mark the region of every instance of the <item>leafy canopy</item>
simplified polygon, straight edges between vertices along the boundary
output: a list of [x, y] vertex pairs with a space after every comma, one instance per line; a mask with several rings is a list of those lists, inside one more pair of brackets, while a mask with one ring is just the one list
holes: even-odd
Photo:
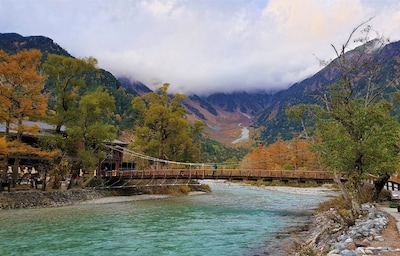
[[46, 73], [52, 79], [48, 90], [52, 91], [52, 96], [50, 99], [50, 106], [54, 105], [54, 109], [56, 113], [53, 117], [53, 122], [57, 125], [56, 130], [59, 134], [63, 125], [68, 125], [70, 121], [73, 121], [78, 118], [78, 112], [77, 110], [80, 97], [80, 90], [85, 87], [86, 87], [85, 78], [88, 74], [96, 71], [97, 60], [93, 58], [79, 59], [54, 54], [50, 54], [43, 65], [43, 68]]
[[198, 161], [200, 154], [199, 147], [194, 143], [199, 143], [199, 136], [204, 126], [197, 124], [192, 129], [185, 117], [186, 112], [180, 102], [185, 96], [181, 94], [176, 94], [172, 96], [168, 95], [168, 90], [169, 84], [164, 84], [157, 92], [153, 92], [146, 94], [142, 97], [136, 97], [133, 101], [133, 108], [140, 113], [135, 130], [135, 136], [133, 141], [130, 145], [130, 147], [143, 153], [152, 156], [162, 159], [186, 162]]
[[[13, 55], [10, 55], [0, 49], [0, 122], [5, 125], [5, 136], [2, 140], [2, 154], [6, 155], [11, 154], [15, 156], [13, 175], [13, 181], [15, 184], [19, 162], [20, 155], [35, 155], [43, 157], [53, 157], [59, 152], [55, 151], [49, 152], [43, 151], [39, 148], [29, 145], [23, 141], [23, 136], [37, 136], [39, 132], [39, 127], [26, 121], [37, 121], [44, 120], [46, 116], [48, 95], [42, 93], [43, 86], [46, 76], [41, 75], [39, 71], [40, 59], [42, 55], [39, 50], [23, 50]], [[9, 162], [6, 156], [5, 163]]]
[[315, 124], [316, 134], [313, 147], [319, 154], [321, 158], [321, 162], [327, 169], [336, 173], [343, 173], [349, 179], [343, 187], [338, 178], [337, 180], [345, 197], [350, 200], [357, 215], [361, 204], [360, 192], [367, 178], [375, 180], [375, 200], [389, 176], [398, 170], [399, 157], [400, 127], [397, 119], [393, 114], [393, 98], [397, 89], [396, 74], [393, 80], [382, 81], [379, 76], [382, 61], [380, 51], [386, 42], [382, 39], [368, 40], [368, 34], [372, 29], [368, 26], [361, 30], [367, 35], [360, 39], [363, 46], [347, 53], [347, 49], [355, 32], [362, 28], [364, 23], [354, 29], [347, 41], [339, 50], [333, 47], [337, 55], [337, 59], [330, 64], [331, 68], [338, 71], [341, 76], [340, 80], [329, 87], [318, 105], [301, 105], [293, 107], [287, 110], [287, 114], [300, 120], [305, 117], [312, 117]]
[[116, 138], [116, 130], [114, 126], [106, 123], [102, 120], [107, 117], [113, 115], [113, 111], [115, 110], [115, 99], [102, 89], [100, 86], [96, 91], [85, 94], [79, 102], [78, 114], [78, 118], [67, 127], [68, 140], [70, 141], [72, 145], [80, 145], [77, 153], [82, 167], [86, 170], [90, 170], [94, 169], [100, 156], [102, 150], [105, 143], [110, 142]]

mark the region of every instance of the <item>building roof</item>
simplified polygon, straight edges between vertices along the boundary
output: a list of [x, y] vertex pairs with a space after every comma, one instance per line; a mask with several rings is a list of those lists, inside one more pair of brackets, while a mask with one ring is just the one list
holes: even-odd
[[130, 143], [124, 142], [116, 139], [110, 142], [112, 143], [109, 144], [115, 145], [126, 146]]
[[[23, 121], [23, 124], [28, 126], [32, 126], [36, 125], [38, 126], [40, 130], [38, 131], [41, 133], [49, 131], [53, 131], [56, 129], [56, 125], [52, 125], [44, 122], [38, 121], [39, 122], [29, 121]], [[6, 127], [5, 123], [0, 123], [0, 133], [4, 133], [6, 131]], [[17, 126], [13, 123], [9, 125], [12, 127], [10, 128], [13, 128]], [[62, 132], [64, 132], [66, 127], [62, 126], [61, 129]], [[16, 132], [14, 131], [9, 131], [14, 133]]]

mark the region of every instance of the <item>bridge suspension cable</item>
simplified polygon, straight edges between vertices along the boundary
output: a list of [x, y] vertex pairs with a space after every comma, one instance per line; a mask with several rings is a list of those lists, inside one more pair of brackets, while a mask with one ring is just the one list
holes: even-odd
[[168, 164], [172, 164], [188, 166], [192, 166], [197, 167], [195, 166], [202, 167], [212, 167], [215, 165], [212, 163], [194, 163], [182, 162], [167, 160], [153, 157], [142, 154], [128, 149], [121, 146], [116, 145], [114, 146], [107, 146], [111, 149], [122, 153], [128, 155], [142, 159], [148, 160], [156, 162]]

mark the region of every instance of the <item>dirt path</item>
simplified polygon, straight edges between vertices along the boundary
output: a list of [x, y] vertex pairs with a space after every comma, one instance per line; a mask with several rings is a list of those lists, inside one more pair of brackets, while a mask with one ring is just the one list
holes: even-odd
[[[369, 245], [369, 246], [374, 247], [389, 247], [393, 249], [400, 248], [400, 236], [399, 231], [397, 227], [396, 220], [393, 216], [389, 214], [389, 222], [388, 224], [382, 232], [382, 234], [381, 234], [384, 239], [384, 241], [371, 241]], [[399, 252], [381, 252], [380, 255], [391, 256], [399, 256], [400, 254]]]

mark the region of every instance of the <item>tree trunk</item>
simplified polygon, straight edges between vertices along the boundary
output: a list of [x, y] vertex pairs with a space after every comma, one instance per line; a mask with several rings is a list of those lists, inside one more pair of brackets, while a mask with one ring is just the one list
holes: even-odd
[[44, 171], [44, 176], [42, 186], [42, 191], [46, 191], [46, 187], [47, 173], [47, 167]]
[[55, 131], [57, 134], [61, 134], [61, 130], [62, 124], [57, 124], [56, 127]]
[[374, 189], [373, 200], [374, 202], [378, 201], [378, 200], [380, 193], [390, 178], [390, 175], [387, 173], [385, 173], [377, 178], [374, 182]]
[[354, 222], [356, 217], [361, 213], [361, 209], [360, 204], [355, 198], [351, 196], [349, 192], [344, 186], [340, 178], [340, 174], [336, 172], [334, 172], [334, 181], [337, 183], [342, 195], [346, 201], [348, 201], [351, 205], [351, 212], [350, 221], [353, 222]]
[[346, 189], [345, 188], [342, 182], [341, 183], [341, 178], [339, 173], [335, 172], [334, 173], [334, 181], [337, 183], [340, 190], [345, 200], [348, 200], [346, 201], [351, 202], [352, 200], [350, 195]]
[[12, 172], [12, 178], [11, 183], [12, 181], [12, 187], [15, 188], [18, 178], [18, 172], [20, 160], [19, 161], [19, 156], [20, 155], [16, 154], [14, 162], [14, 164]]

